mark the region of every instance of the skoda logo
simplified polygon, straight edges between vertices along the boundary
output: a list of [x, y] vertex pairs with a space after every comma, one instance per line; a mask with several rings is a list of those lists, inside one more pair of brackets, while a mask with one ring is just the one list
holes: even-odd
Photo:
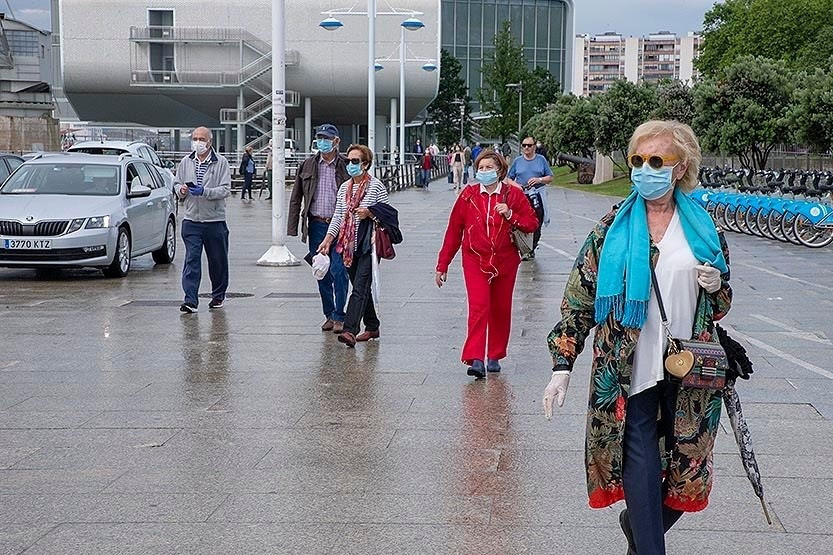
[[813, 207], [810, 211], [811, 216], [816, 217], [820, 215], [821, 211], [822, 210], [818, 207]]
[[30, 216], [32, 215], [28, 216], [27, 215], [26, 220], [27, 222], [31, 222], [35, 220], [34, 216]]

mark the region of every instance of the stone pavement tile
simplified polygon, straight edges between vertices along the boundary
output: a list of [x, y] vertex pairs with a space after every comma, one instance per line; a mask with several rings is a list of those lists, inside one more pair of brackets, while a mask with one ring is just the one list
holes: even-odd
[[382, 457], [378, 461], [378, 465], [387, 469], [398, 469], [404, 472], [410, 468], [429, 469], [436, 469], [453, 468], [470, 470], [477, 469], [483, 472], [491, 472], [496, 471], [500, 455], [500, 450], [485, 448], [479, 445], [468, 447], [464, 444], [456, 443], [452, 443], [445, 445], [422, 445], [392, 446], [385, 450]]
[[168, 493], [134, 494], [100, 494], [93, 496], [94, 508], [84, 512], [77, 518], [65, 520], [80, 522], [115, 523], [168, 523], [205, 522], [228, 496], [224, 494], [207, 495], [203, 494], [172, 494]]
[[61, 554], [86, 555], [117, 554], [122, 555], [138, 555], [180, 553], [205, 553], [199, 533], [205, 528], [205, 524], [142, 524], [138, 523], [118, 524], [97, 523], [95, 524], [63, 524], [52, 529], [26, 551], [26, 555], [57, 555]]
[[487, 524], [492, 501], [490, 497], [471, 497], [452, 495], [396, 495], [362, 494], [327, 495], [295, 494], [270, 494], [264, 495], [232, 494], [210, 518], [209, 522], [266, 522], [325, 523], [400, 523], [423, 524]]
[[584, 448], [583, 443], [572, 450], [567, 444], [558, 450], [505, 449], [501, 451], [498, 470], [505, 472], [520, 472], [535, 475], [545, 474], [562, 475], [566, 473], [580, 472], [583, 477], [584, 469]]
[[472, 419], [468, 415], [447, 413], [439, 414], [434, 414], [427, 412], [409, 412], [402, 414], [400, 421], [396, 427], [405, 430], [460, 430], [466, 428], [493, 430], [507, 430], [509, 418], [508, 414], [490, 411], [484, 407], [482, 418]]
[[283, 428], [295, 425], [304, 413], [302, 410], [286, 410], [275, 409], [268, 411], [204, 410], [180, 411], [104, 411], [91, 418], [83, 424], [82, 428], [95, 429], [122, 428], [167, 428], [171, 429], [190, 428], [204, 429], [219, 428], [249, 428], [253, 429], [264, 428]]
[[457, 430], [397, 430], [390, 444], [390, 448], [440, 448], [444, 446], [457, 444], [472, 448], [478, 447], [492, 449], [500, 449], [507, 445], [507, 431], [484, 428], [467, 427]]
[[[760, 471], [763, 477], [822, 479], [830, 477], [830, 473], [827, 467], [829, 456], [819, 455], [808, 456], [804, 455], [797, 457], [793, 454], [787, 455], [772, 455], [756, 453], [756, 457]], [[717, 476], [729, 475], [736, 476], [746, 476], [739, 454], [715, 454], [714, 461], [714, 466]]]
[[30, 411], [15, 411], [0, 411], [0, 429], [56, 429], [77, 428], [97, 415], [100, 411], [76, 411], [72, 410], [40, 412]]
[[57, 523], [72, 521], [79, 521], [94, 508], [97, 502], [95, 496], [91, 494], [22, 494], [0, 495], [0, 523], [7, 524], [18, 524]]
[[496, 497], [492, 511], [490, 525], [497, 526], [618, 526], [618, 513], [624, 506], [617, 505], [610, 508], [596, 510], [589, 508], [583, 485], [577, 495], [573, 488], [568, 489], [557, 485], [558, 479], [551, 479], [552, 488], [539, 491], [537, 495], [513, 494], [503, 494]]
[[56, 526], [49, 524], [36, 524], [35, 523], [22, 525], [8, 524], [0, 524], [0, 555], [18, 555], [22, 553], [30, 546]]
[[445, 555], [450, 553], [488, 555], [566, 553], [586, 555], [611, 555], [611, 545], [617, 551], [627, 547], [619, 527], [565, 527], [557, 526], [535, 527], [457, 526], [435, 526], [390, 524], [385, 525], [349, 525], [345, 527], [332, 551], [340, 555], [388, 555], [394, 553], [404, 555]]
[[[749, 426], [753, 447], [756, 453], [765, 454], [796, 455], [829, 455], [833, 450], [833, 422], [826, 420], [781, 420], [777, 421], [756, 419], [749, 421]], [[715, 453], [737, 453], [737, 445], [733, 435], [727, 434], [718, 434], [715, 446]]]
[[385, 455], [384, 446], [373, 448], [351, 445], [326, 444], [322, 445], [307, 444], [298, 444], [291, 442], [274, 445], [269, 452], [257, 463], [256, 468], [275, 470], [290, 468], [314, 468], [319, 469], [329, 467], [358, 466], [364, 468], [373, 466]]
[[124, 473], [123, 469], [98, 469], [94, 470], [78, 470], [71, 472], [66, 472], [62, 470], [0, 470], [0, 494], [43, 494], [62, 493], [71, 494], [96, 493], [101, 491], [114, 481], [117, 477]]
[[199, 553], [229, 554], [236, 553], [251, 555], [325, 555], [332, 553], [331, 549], [341, 534], [343, 526], [337, 525], [318, 524], [312, 525], [290, 524], [236, 523], [228, 526], [218, 522], [202, 527], [199, 540], [200, 548]]
[[353, 429], [357, 428], [364, 429], [388, 429], [400, 427], [405, 418], [406, 412], [389, 412], [381, 410], [347, 411], [328, 411], [324, 412], [314, 411], [308, 412], [293, 424], [293, 427], [319, 429]]
[[35, 447], [0, 447], [0, 469], [6, 469], [11, 467], [19, 461], [27, 457], [39, 449]]
[[4, 392], [0, 397], [0, 411], [4, 411], [22, 403], [32, 397], [31, 393], [25, 392], [12, 391], [10, 392]]
[[[812, 479], [814, 480], [770, 478], [765, 484], [767, 500], [774, 509], [777, 515], [787, 532], [797, 534], [827, 534], [829, 538], [833, 540], [833, 513], [830, 509], [830, 501], [833, 497], [833, 479]], [[832, 540], [827, 546], [833, 545]]]
[[707, 553], [714, 552], [715, 546], [719, 546], [719, 554], [724, 555], [746, 555], [755, 554], [778, 555], [793, 555], [799, 553], [803, 555], [826, 555], [830, 553], [830, 546], [833, 536], [798, 535], [775, 532], [761, 533], [762, 532], [720, 531], [686, 530], [674, 527], [666, 536], [666, 546], [669, 553]]
[[[768, 420], [818, 420], [823, 418], [811, 403], [774, 403], [743, 403], [743, 413], [747, 420], [755, 419]], [[727, 421], [729, 417], [725, 417]]]

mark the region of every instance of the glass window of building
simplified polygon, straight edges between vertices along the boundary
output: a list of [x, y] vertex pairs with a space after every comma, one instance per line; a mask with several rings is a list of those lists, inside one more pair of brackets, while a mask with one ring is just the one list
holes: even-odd
[[35, 57], [39, 56], [39, 46], [37, 32], [33, 31], [15, 30], [8, 30], [6, 34], [10, 49], [13, 55], [24, 56], [31, 56]]

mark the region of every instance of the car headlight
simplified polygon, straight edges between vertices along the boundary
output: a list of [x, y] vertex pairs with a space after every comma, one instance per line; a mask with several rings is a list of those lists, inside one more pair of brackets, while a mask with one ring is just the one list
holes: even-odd
[[97, 229], [110, 227], [110, 218], [109, 214], [104, 216], [92, 217], [88, 219], [85, 229]]
[[79, 230], [83, 225], [86, 219], [84, 218], [80, 218], [76, 219], [73, 219], [70, 224], [65, 233], [67, 234], [75, 232]]

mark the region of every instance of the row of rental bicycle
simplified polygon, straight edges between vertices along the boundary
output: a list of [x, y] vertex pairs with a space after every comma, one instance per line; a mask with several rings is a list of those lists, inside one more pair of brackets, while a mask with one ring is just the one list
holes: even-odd
[[833, 172], [808, 170], [754, 170], [742, 168], [703, 167], [699, 175], [700, 187], [691, 195], [715, 217], [717, 223], [732, 231], [817, 248], [826, 246], [833, 242]]

